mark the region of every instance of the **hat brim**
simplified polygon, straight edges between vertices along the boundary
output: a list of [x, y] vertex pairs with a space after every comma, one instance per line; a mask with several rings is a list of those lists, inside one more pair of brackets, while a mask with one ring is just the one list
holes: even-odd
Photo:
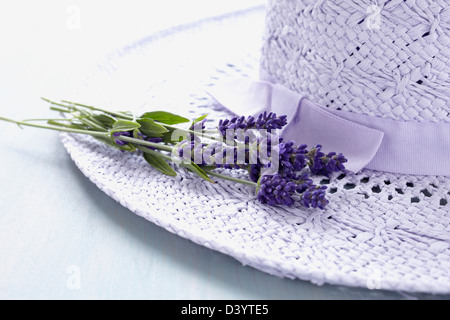
[[[450, 293], [450, 206], [449, 202], [450, 178], [400, 175], [365, 170], [357, 174], [338, 175], [317, 181], [328, 185], [330, 203], [326, 211], [293, 207], [271, 207], [258, 203], [252, 188], [225, 181], [209, 184], [180, 169], [177, 177], [167, 177], [148, 166], [141, 157], [109, 148], [90, 137], [68, 134], [61, 134], [64, 145], [81, 171], [104, 192], [138, 215], [170, 231], [199, 244], [231, 256], [243, 263], [277, 276], [302, 279], [318, 284], [324, 283], [413, 292]], [[249, 10], [210, 19], [158, 33], [112, 54], [83, 84], [72, 98], [89, 104], [116, 107], [132, 111], [166, 110], [193, 118], [206, 113], [212, 121], [229, 116], [226, 111], [214, 106], [205, 91], [207, 87], [237, 76], [257, 78], [265, 8], [255, 8]], [[243, 171], [232, 174], [246, 176]]]

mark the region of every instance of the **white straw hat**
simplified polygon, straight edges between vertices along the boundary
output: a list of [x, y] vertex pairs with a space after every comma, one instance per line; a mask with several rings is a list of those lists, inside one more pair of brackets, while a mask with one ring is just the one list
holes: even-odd
[[[72, 98], [95, 105], [114, 106], [135, 111], [166, 110], [193, 118], [206, 112], [212, 120], [230, 117], [230, 113], [213, 102], [205, 91], [237, 77], [257, 79], [262, 64], [265, 80], [274, 81], [324, 107], [395, 120], [449, 124], [449, 18], [449, 5], [444, 1], [422, 1], [414, 8], [404, 1], [387, 1], [381, 11], [381, 27], [368, 31], [364, 21], [376, 11], [365, 11], [372, 3], [364, 1], [357, 5], [350, 1], [284, 1], [272, 1], [264, 28], [265, 9], [260, 7], [168, 30], [142, 40], [114, 54], [91, 75]], [[225, 181], [209, 184], [184, 171], [174, 178], [165, 176], [148, 166], [141, 157], [111, 149], [87, 136], [62, 134], [63, 143], [82, 172], [104, 192], [140, 216], [178, 235], [231, 256], [243, 263], [277, 276], [302, 279], [318, 284], [324, 283], [413, 292], [450, 293], [450, 177], [443, 175], [417, 175], [363, 168], [357, 172], [319, 180], [328, 186], [330, 203], [325, 211], [295, 207], [272, 207], [258, 203], [252, 188]], [[414, 55], [396, 48], [410, 47]], [[396, 69], [400, 71], [388, 74], [387, 70]], [[410, 37], [421, 34], [420, 40]], [[359, 39], [359, 31], [366, 34]]]

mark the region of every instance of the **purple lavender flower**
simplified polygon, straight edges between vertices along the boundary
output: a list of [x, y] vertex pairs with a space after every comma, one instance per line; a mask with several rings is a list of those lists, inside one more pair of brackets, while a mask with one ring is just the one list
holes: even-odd
[[[301, 145], [297, 147], [294, 147], [295, 142], [293, 141], [284, 142], [283, 138], [279, 138], [278, 150], [279, 170], [280, 173], [289, 174], [294, 174], [302, 170], [306, 165], [306, 154], [308, 153], [306, 145]], [[258, 161], [253, 168], [250, 168], [252, 173], [251, 176], [252, 181], [257, 182], [260, 176], [257, 176], [257, 172], [261, 173], [261, 169], [265, 167], [262, 163]], [[271, 136], [263, 141], [259, 145], [260, 150], [266, 148], [268, 156], [276, 156], [271, 154]]]
[[291, 162], [291, 156], [293, 155], [294, 151], [293, 144], [294, 146], [294, 141], [292, 141], [284, 142], [282, 138], [280, 138], [279, 141], [279, 163], [281, 168], [291, 171], [293, 169], [293, 165]]
[[325, 197], [326, 193], [326, 186], [322, 186], [318, 187], [314, 185], [309, 177], [308, 173], [304, 173], [300, 176], [297, 176], [291, 172], [285, 173], [278, 173], [274, 175], [267, 175], [262, 177], [259, 183], [260, 187], [258, 192], [257, 199], [262, 203], [273, 205], [281, 205], [292, 206], [295, 202], [294, 195], [300, 195], [300, 203], [307, 208], [311, 207], [324, 209], [328, 201]]
[[306, 165], [306, 154], [308, 153], [307, 149], [307, 145], [301, 145], [297, 147], [294, 147], [295, 142], [293, 141], [284, 142], [282, 137], [279, 141], [279, 155], [280, 171], [284, 172], [289, 171], [297, 172], [302, 170]]
[[330, 176], [334, 172], [338, 172], [346, 169], [344, 165], [347, 161], [347, 160], [342, 153], [338, 154], [331, 152], [325, 155], [321, 150], [323, 146], [317, 145], [309, 151], [306, 155], [308, 159], [307, 163], [312, 173], [318, 175]]
[[261, 177], [259, 192], [258, 190], [257, 198], [261, 203], [271, 205], [280, 205], [293, 206], [295, 202], [292, 196], [296, 193], [297, 188], [297, 184], [293, 181], [284, 177], [278, 173], [274, 175], [269, 175]]
[[251, 181], [256, 182], [258, 182], [261, 173], [261, 169], [263, 166], [259, 161], [257, 162], [259, 163], [250, 165], [249, 169], [249, 173]]
[[[138, 132], [136, 138], [147, 141], [155, 143], [159, 143], [163, 141], [163, 138], [158, 137], [154, 138], [149, 138], [145, 135], [140, 132]], [[146, 146], [148, 149], [152, 150], [156, 150], [156, 148], [150, 146]]]
[[326, 194], [326, 191], [327, 187], [325, 186], [310, 186], [301, 196], [301, 203], [307, 208], [311, 208], [309, 207], [316, 208], [325, 209], [325, 206], [330, 202], [325, 198]]
[[[228, 146], [228, 147], [223, 148], [222, 153], [222, 159], [224, 160], [224, 164], [216, 164], [217, 167], [223, 167], [223, 168], [232, 170], [233, 169], [239, 169], [242, 167], [241, 166], [237, 164], [238, 160], [238, 153], [239, 151], [237, 147]], [[246, 164], [241, 164], [244, 165]]]
[[313, 186], [313, 182], [310, 178], [309, 174], [305, 172], [299, 176], [297, 176], [293, 177], [293, 178], [297, 184], [297, 190], [296, 190], [299, 194], [303, 193], [311, 187]]
[[129, 144], [128, 143], [121, 140], [115, 139], [114, 141], [117, 145], [122, 146], [127, 145], [125, 144]]
[[287, 116], [285, 115], [278, 117], [275, 113], [271, 112], [270, 113], [264, 112], [257, 117], [256, 124], [256, 128], [259, 129], [265, 129], [270, 131], [274, 129], [282, 129], [286, 124], [287, 126]]
[[296, 147], [291, 155], [290, 160], [294, 171], [300, 171], [305, 167], [307, 163], [306, 158], [306, 154], [308, 153], [307, 149], [307, 145], [303, 144]]
[[[206, 165], [206, 163], [203, 158], [203, 148], [207, 146], [206, 144], [198, 142], [199, 141], [193, 141], [183, 140], [178, 146], [177, 152], [179, 157], [184, 160], [191, 161], [199, 165]], [[190, 160], [188, 157], [190, 152]]]
[[[249, 172], [250, 178], [253, 182], [257, 182], [261, 175], [262, 169], [270, 167], [270, 163], [265, 165], [261, 162], [261, 158], [265, 158], [264, 152], [268, 157], [275, 156], [271, 154], [272, 137], [269, 136], [261, 141], [258, 138], [257, 142], [259, 149], [259, 154], [260, 158], [255, 159], [251, 158], [254, 153], [250, 152], [249, 146], [252, 142], [245, 144], [245, 147], [229, 147], [223, 150], [223, 158], [227, 160], [224, 164], [217, 164], [217, 167], [222, 167], [226, 169], [233, 169], [246, 168]], [[279, 172], [284, 174], [293, 173], [300, 171], [306, 166], [306, 153], [307, 155], [306, 145], [301, 145], [295, 148], [293, 141], [284, 142], [283, 138], [279, 138], [278, 158], [279, 162]], [[243, 163], [237, 164], [238, 154], [243, 154], [245, 155], [238, 158], [245, 161]], [[228, 152], [228, 157], [226, 157], [226, 152]]]
[[[269, 135], [262, 139], [257, 139], [256, 141], [258, 148], [258, 159], [250, 159], [254, 161], [246, 163], [250, 175], [250, 179], [254, 182], [258, 182], [262, 172], [263, 168], [269, 168], [271, 165], [271, 163], [265, 164], [261, 161], [262, 159], [265, 163], [272, 155], [272, 149], [271, 147], [272, 143], [272, 139], [271, 135]], [[283, 139], [280, 139], [280, 152], [278, 154], [280, 161], [286, 158], [285, 156], [286, 152], [289, 152], [289, 145], [287, 146], [281, 143]], [[246, 150], [246, 159], [249, 159], [248, 150]], [[254, 141], [251, 141], [247, 144], [250, 144]], [[279, 172], [283, 172], [280, 169]]]
[[[191, 125], [189, 128], [190, 131], [194, 131], [199, 133], [203, 133], [203, 132], [206, 128], [205, 123], [206, 125], [207, 120], [206, 118], [202, 120]], [[191, 141], [195, 141], [200, 142], [201, 140], [198, 136], [192, 133], [188, 136]]]
[[131, 132], [125, 131], [116, 131], [118, 132], [114, 132], [113, 135], [115, 137], [124, 136], [131, 137]]
[[247, 120], [244, 116], [240, 117], [236, 116], [230, 119], [220, 120], [218, 125], [218, 129], [221, 133], [224, 138], [226, 135], [226, 130], [234, 130], [241, 129], [245, 130], [249, 129], [254, 128], [255, 122], [254, 123], [254, 118], [250, 116]]
[[[117, 131], [119, 132], [115, 132], [112, 134], [114, 138], [115, 137], [124, 136], [131, 137], [131, 133], [127, 131]], [[117, 145], [122, 146], [123, 146], [129, 143], [124, 141], [123, 141], [119, 139], [114, 139], [114, 141]]]
[[274, 113], [270, 112], [270, 113], [265, 112], [256, 117], [250, 116], [246, 118], [243, 116], [236, 116], [230, 119], [220, 120], [219, 122], [218, 129], [221, 133], [224, 138], [226, 135], [226, 130], [234, 130], [241, 129], [245, 131], [251, 129], [264, 129], [269, 131], [277, 129], [282, 129], [287, 123], [287, 116], [285, 115], [279, 117]]
[[[215, 143], [208, 145], [195, 140], [183, 140], [178, 146], [177, 152], [179, 157], [184, 160], [192, 161], [201, 166], [209, 164], [214, 164], [217, 168], [234, 169], [239, 169], [242, 167], [237, 164], [238, 160], [238, 153], [240, 149], [237, 147], [229, 146], [225, 146], [221, 143]], [[210, 156], [211, 159], [205, 159], [206, 156]], [[188, 152], [190, 152], [191, 159], [187, 158], [189, 157]], [[205, 162], [208, 160], [209, 163]]]
[[[217, 143], [206, 145], [191, 135], [190, 139], [183, 141], [178, 148], [178, 153], [181, 158], [189, 157], [185, 152], [190, 151], [190, 158], [185, 160], [196, 162], [199, 166], [210, 164], [205, 162], [205, 153], [219, 162], [212, 161], [216, 167], [231, 169], [247, 168], [251, 180], [258, 183], [259, 187], [257, 197], [260, 202], [270, 205], [277, 205], [294, 206], [296, 199], [306, 208], [317, 208], [324, 209], [328, 202], [326, 198], [326, 186], [315, 186], [310, 178], [310, 174], [323, 175], [329, 176], [333, 172], [344, 170], [344, 164], [347, 160], [343, 155], [332, 152], [326, 154], [322, 152], [322, 145], [317, 145], [308, 151], [307, 146], [303, 144], [296, 146], [294, 141], [286, 141], [270, 133], [266, 137], [246, 137], [245, 142], [238, 145], [225, 146]], [[257, 117], [235, 117], [231, 119], [220, 120], [219, 131], [225, 136], [228, 129], [240, 129], [245, 131], [252, 128], [269, 130], [282, 128], [286, 123], [286, 116], [278, 117], [273, 113], [264, 113]], [[266, 156], [272, 158], [277, 157], [279, 161], [279, 169], [276, 174], [263, 176], [263, 169], [270, 167], [272, 163], [267, 164], [261, 156]], [[257, 143], [259, 157], [256, 162], [250, 160], [252, 148]], [[190, 129], [204, 129], [204, 122], [200, 122]], [[307, 165], [311, 169], [307, 172], [302, 171]], [[274, 143], [278, 143], [278, 148], [272, 149]], [[239, 140], [238, 136], [233, 137]]]
[[[144, 139], [144, 140], [155, 143], [159, 143], [163, 141], [163, 138], [156, 137], [154, 138], [150, 138]], [[156, 148], [155, 147], [147, 146], [148, 149], [152, 150], [156, 150]]]

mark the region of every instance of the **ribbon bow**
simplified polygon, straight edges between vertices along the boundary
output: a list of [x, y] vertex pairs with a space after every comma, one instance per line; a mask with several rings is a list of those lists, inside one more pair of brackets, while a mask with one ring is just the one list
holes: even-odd
[[284, 138], [312, 146], [319, 144], [323, 145], [323, 150], [343, 153], [348, 160], [346, 166], [347, 170], [357, 173], [364, 168], [382, 171], [405, 174], [432, 175], [439, 175], [450, 176], [450, 123], [441, 123], [406, 121], [399, 121], [338, 110], [331, 110], [325, 107], [318, 105], [281, 85], [263, 81], [253, 81], [249, 79], [243, 78], [210, 88], [208, 93], [222, 106], [235, 114], [244, 115], [256, 115], [264, 111], [271, 111], [281, 115], [287, 115], [290, 121], [281, 134]]

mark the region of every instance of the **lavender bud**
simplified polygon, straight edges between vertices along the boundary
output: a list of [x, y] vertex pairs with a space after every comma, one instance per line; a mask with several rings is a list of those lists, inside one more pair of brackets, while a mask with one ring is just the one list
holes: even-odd
[[265, 204], [274, 205], [283, 205], [290, 206], [294, 205], [295, 201], [292, 197], [293, 194], [295, 194], [297, 188], [297, 184], [293, 181], [284, 177], [280, 174], [276, 174], [271, 176], [267, 175], [262, 177], [260, 182], [260, 186], [257, 197], [258, 201]]
[[264, 129], [269, 131], [283, 128], [287, 123], [287, 116], [284, 115], [279, 117], [274, 113], [270, 112], [270, 113], [265, 112], [261, 114], [255, 119], [252, 115], [246, 118], [243, 116], [240, 117], [236, 116], [230, 119], [219, 120], [218, 129], [225, 138], [226, 134], [226, 130], [233, 129], [231, 130], [241, 129], [245, 131], [251, 129]]
[[330, 202], [325, 198], [326, 194], [326, 191], [327, 187], [325, 186], [311, 186], [302, 194], [301, 199], [301, 203], [307, 208], [316, 208], [325, 209], [325, 206]]

